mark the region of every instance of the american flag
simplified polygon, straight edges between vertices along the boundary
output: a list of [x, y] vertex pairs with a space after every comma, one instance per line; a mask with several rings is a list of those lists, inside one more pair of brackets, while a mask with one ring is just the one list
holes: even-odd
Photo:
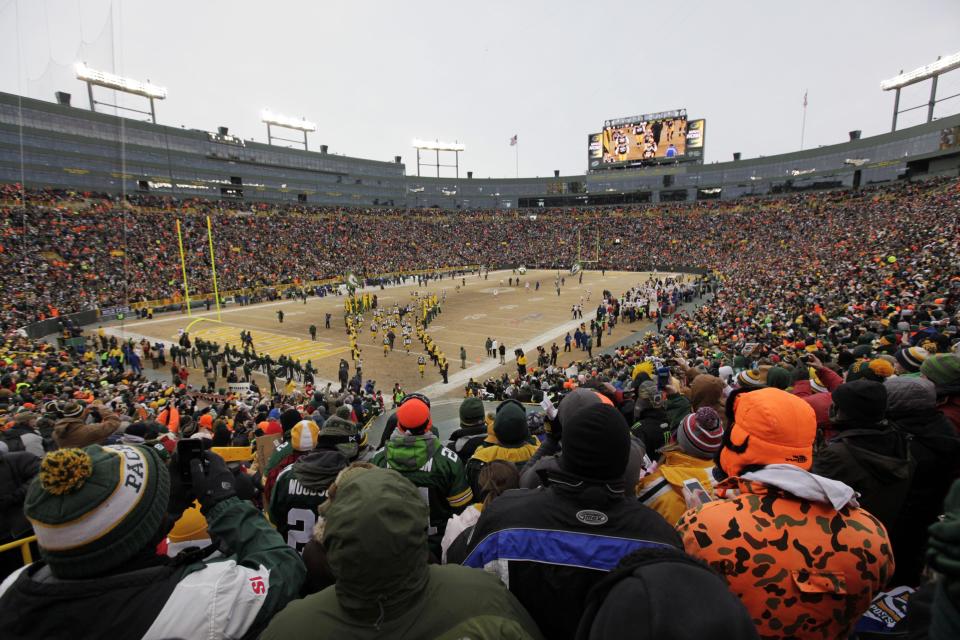
[[516, 133], [515, 135], [510, 138], [510, 146], [514, 146], [517, 145], [518, 139], [518, 137]]

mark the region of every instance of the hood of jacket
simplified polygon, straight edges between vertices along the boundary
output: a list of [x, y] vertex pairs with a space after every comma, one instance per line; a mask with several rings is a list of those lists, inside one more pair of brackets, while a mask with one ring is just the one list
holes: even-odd
[[336, 478], [338, 473], [347, 466], [349, 460], [339, 450], [334, 449], [330, 450], [316, 450], [301, 457], [293, 464], [291, 474], [306, 488], [314, 491], [318, 491], [328, 488]]
[[[706, 406], [711, 407], [724, 406], [723, 396], [725, 385], [721, 379], [715, 376], [707, 374], [702, 374], [695, 377], [691, 385], [689, 395], [690, 401], [694, 408], [698, 408]], [[719, 413], [723, 415], [724, 411]]]
[[917, 414], [926, 414], [935, 411], [936, 405], [936, 387], [932, 382], [923, 378], [915, 377], [895, 376], [887, 379], [884, 383], [887, 393], [887, 416], [892, 419], [899, 417], [910, 417]]
[[440, 444], [436, 436], [431, 432], [419, 435], [406, 434], [396, 430], [386, 443], [386, 460], [389, 468], [401, 471], [411, 471], [423, 468], [427, 463], [440, 448]]
[[323, 545], [336, 581], [335, 590], [340, 605], [351, 616], [374, 627], [395, 618], [408, 609], [411, 603], [423, 593], [429, 578], [426, 529], [429, 513], [415, 486], [395, 471], [377, 468], [346, 472], [338, 484], [335, 496], [324, 511]]
[[[758, 638], [757, 631], [748, 611], [720, 577], [703, 563], [676, 549], [658, 547], [638, 550], [621, 559], [616, 569], [600, 579], [587, 596], [577, 637], [604, 638], [621, 637], [624, 629], [634, 627], [638, 619], [643, 620], [644, 637], [659, 638], [688, 638], [736, 640], [752, 640]], [[685, 616], [679, 603], [711, 603], [699, 611], [697, 616]]]
[[885, 484], [909, 480], [912, 470], [912, 463], [906, 452], [902, 441], [897, 433], [891, 429], [880, 430], [868, 429], [847, 429], [833, 440], [842, 441], [846, 446], [852, 458], [870, 475]]

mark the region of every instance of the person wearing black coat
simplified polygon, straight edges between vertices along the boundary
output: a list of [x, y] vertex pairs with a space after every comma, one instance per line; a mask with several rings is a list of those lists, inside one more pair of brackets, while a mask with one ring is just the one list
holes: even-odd
[[518, 489], [505, 492], [483, 511], [470, 538], [465, 565], [496, 573], [526, 608], [546, 638], [562, 640], [574, 638], [588, 591], [627, 554], [642, 548], [683, 548], [679, 535], [660, 515], [639, 502], [624, 497], [623, 477], [630, 457], [631, 441], [626, 421], [612, 405], [600, 401], [578, 407], [562, 418], [562, 451], [556, 468], [544, 471], [546, 486], [536, 489]]
[[936, 521], [942, 510], [942, 504], [953, 481], [960, 473], [960, 438], [949, 419], [938, 410], [936, 404], [936, 390], [933, 383], [925, 378], [900, 376], [888, 379], [884, 385], [887, 390], [887, 418], [899, 430], [909, 436], [910, 452], [917, 464], [901, 518], [891, 534], [893, 547], [896, 555], [896, 570], [891, 584], [915, 586], [919, 584], [924, 563], [924, 551], [927, 546], [927, 528]]
[[[27, 451], [11, 452], [7, 451], [5, 446], [0, 446], [0, 545], [25, 537], [32, 533], [32, 527], [23, 513], [23, 504], [29, 484], [39, 471], [40, 458]], [[16, 552], [8, 552], [0, 555], [0, 580], [22, 565], [21, 556]]]
[[679, 550], [665, 548], [639, 549], [622, 558], [617, 567], [590, 590], [576, 636], [576, 640], [654, 640], [664, 638], [675, 640], [753, 640], [759, 638], [757, 630], [747, 610], [718, 574], [706, 564]]
[[840, 385], [833, 391], [830, 412], [831, 423], [837, 434], [814, 452], [812, 473], [843, 482], [859, 493], [859, 504], [882, 522], [892, 537], [907, 499], [910, 489], [915, 462], [911, 456], [906, 437], [886, 420], [887, 390], [883, 383], [865, 379], [860, 379]]

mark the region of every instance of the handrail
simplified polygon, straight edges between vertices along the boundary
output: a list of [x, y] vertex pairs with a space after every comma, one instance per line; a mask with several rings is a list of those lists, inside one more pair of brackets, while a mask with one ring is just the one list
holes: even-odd
[[31, 564], [33, 561], [32, 552], [29, 544], [37, 540], [36, 534], [31, 536], [0, 545], [0, 553], [8, 551], [19, 547], [21, 552], [24, 566]]

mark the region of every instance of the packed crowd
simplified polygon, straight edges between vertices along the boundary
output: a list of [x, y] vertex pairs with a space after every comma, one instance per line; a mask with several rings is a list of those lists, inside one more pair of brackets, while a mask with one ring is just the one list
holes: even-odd
[[[529, 356], [516, 351], [517, 372], [483, 390], [497, 402], [483, 404], [475, 384], [459, 408], [460, 427], [448, 435], [434, 426], [430, 398], [397, 390], [382, 433], [367, 431], [363, 388], [206, 395], [185, 384], [150, 382], [128, 369], [6, 333], [0, 352], [0, 543], [35, 533], [40, 560], [21, 569], [11, 553], [0, 555], [9, 576], [0, 584], [0, 627], [10, 639], [81, 633], [93, 637], [575, 638], [842, 638], [887, 632], [937, 640], [960, 637], [960, 193], [950, 181], [871, 191], [687, 207], [678, 210], [610, 212], [600, 222], [611, 242], [606, 265], [619, 268], [687, 263], [715, 271], [699, 278], [652, 277], [626, 292], [603, 292], [587, 307], [580, 337]], [[555, 266], [573, 259], [570, 231], [594, 222], [585, 214], [500, 218], [474, 213], [384, 216], [381, 228], [416, 225], [462, 224], [461, 260], [484, 262], [473, 243], [528, 265]], [[636, 344], [593, 355], [585, 345], [611, 322], [659, 321]], [[316, 264], [332, 255], [319, 240], [310, 251], [285, 251], [279, 259]], [[234, 216], [209, 208], [223, 225], [266, 224], [266, 216]], [[386, 243], [399, 265], [422, 266], [409, 246]], [[281, 221], [336, 220], [346, 213], [297, 211]], [[15, 266], [16, 218], [9, 215], [4, 256]], [[60, 205], [79, 208], [92, 221], [89, 197]], [[343, 231], [356, 239], [372, 231], [362, 222]], [[141, 249], [149, 246], [156, 225], [142, 226]], [[128, 222], [161, 214], [127, 213]], [[117, 293], [92, 283], [95, 296]]]
[[[170, 202], [160, 198], [135, 197], [127, 208], [108, 196], [29, 190], [28, 207], [18, 207], [19, 186], [0, 187], [3, 236], [0, 240], [3, 286], [11, 294], [3, 306], [7, 326], [84, 308], [182, 296], [182, 280], [175, 220], [181, 220], [190, 287], [196, 295], [211, 287], [205, 214], [211, 216], [220, 291], [231, 291], [344, 276], [348, 270], [360, 275], [479, 263], [493, 268], [520, 265], [569, 269], [578, 256], [577, 237], [601, 237], [600, 268], [644, 270], [675, 265], [721, 271], [738, 286], [729, 288], [729, 304], [743, 303], [741, 311], [763, 310], [755, 318], [782, 310], [774, 306], [785, 296], [792, 307], [836, 292], [853, 278], [882, 283], [886, 277], [901, 278], [925, 290], [926, 268], [937, 274], [949, 266], [957, 225], [957, 183], [939, 181], [852, 192], [798, 195], [779, 199], [719, 201], [599, 210], [538, 210], [536, 214], [484, 211], [438, 212], [313, 208], [293, 204], [280, 209], [260, 205], [213, 201]], [[736, 326], [736, 314], [722, 321]]]

